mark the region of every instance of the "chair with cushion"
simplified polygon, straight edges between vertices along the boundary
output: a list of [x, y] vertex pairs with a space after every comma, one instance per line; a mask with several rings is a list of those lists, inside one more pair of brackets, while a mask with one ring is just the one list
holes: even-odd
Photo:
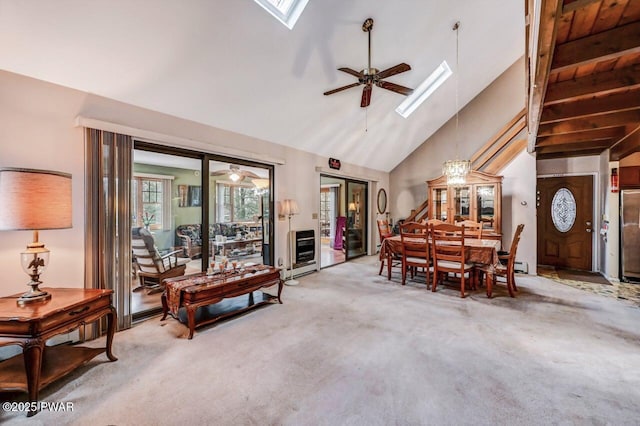
[[483, 222], [477, 222], [470, 220], [461, 221], [454, 223], [458, 226], [463, 226], [465, 229], [465, 236], [473, 238], [482, 239], [483, 231], [483, 226], [484, 226]]
[[148, 289], [150, 293], [162, 290], [162, 284], [164, 279], [184, 275], [186, 266], [190, 259], [177, 257], [177, 254], [183, 252], [180, 250], [174, 251], [161, 256], [155, 246], [153, 237], [149, 231], [143, 228], [134, 228], [132, 231], [132, 245], [133, 259], [138, 269], [136, 271], [140, 281], [140, 286], [133, 290]]
[[492, 293], [492, 289], [497, 280], [497, 276], [505, 277], [508, 291], [511, 297], [515, 297], [515, 291], [517, 291], [517, 287], [515, 283], [515, 273], [514, 269], [517, 249], [524, 226], [524, 224], [519, 224], [516, 229], [509, 252], [503, 252], [499, 256], [501, 263], [493, 266], [493, 268], [490, 272], [487, 267], [483, 269], [487, 276], [487, 296], [491, 297]]
[[430, 274], [432, 267], [427, 231], [427, 226], [416, 222], [404, 223], [400, 228], [400, 232], [402, 245], [402, 285], [405, 285], [407, 271], [410, 271], [412, 280], [418, 269], [423, 269], [426, 274], [426, 279], [427, 289], [429, 285]]
[[475, 277], [476, 271], [474, 265], [466, 262], [466, 251], [464, 245], [465, 231], [465, 227], [448, 224], [441, 224], [439, 225], [430, 225], [429, 231], [431, 239], [432, 255], [434, 268], [434, 275], [432, 287], [432, 291], [436, 292], [438, 280], [443, 276], [449, 273], [460, 274], [460, 287], [461, 297], [465, 297], [465, 291], [467, 276], [471, 283], [471, 288], [475, 288]]
[[[381, 253], [380, 258], [380, 267], [379, 274], [380, 276], [384, 268], [385, 264], [387, 265], [387, 278], [391, 280], [391, 273], [392, 267], [401, 267], [401, 258], [399, 254], [395, 253], [387, 249], [385, 253]], [[393, 236], [392, 230], [387, 220], [377, 220], [377, 224], [380, 239], [381, 247], [385, 238]]]

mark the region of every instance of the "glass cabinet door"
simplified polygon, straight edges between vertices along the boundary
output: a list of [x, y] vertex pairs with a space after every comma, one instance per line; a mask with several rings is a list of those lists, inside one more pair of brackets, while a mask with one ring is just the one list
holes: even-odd
[[480, 185], [476, 187], [476, 205], [477, 213], [476, 211], [477, 221], [483, 221], [485, 228], [494, 228], [495, 212], [495, 198], [496, 196], [495, 185]]
[[452, 189], [453, 193], [454, 221], [455, 222], [459, 221], [470, 220], [470, 211], [471, 191], [470, 187], [466, 186], [467, 187], [458, 187]]
[[432, 206], [433, 217], [432, 218], [441, 220], [446, 222], [447, 218], [448, 205], [447, 202], [447, 188], [434, 188], [432, 191], [433, 208]]

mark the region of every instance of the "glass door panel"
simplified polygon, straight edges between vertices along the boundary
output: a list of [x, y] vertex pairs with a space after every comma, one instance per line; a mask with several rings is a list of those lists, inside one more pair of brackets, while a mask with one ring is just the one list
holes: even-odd
[[[183, 269], [186, 274], [200, 271], [202, 250], [199, 233], [202, 214], [202, 194], [201, 161], [197, 159], [147, 150], [136, 149], [134, 144], [131, 199], [132, 246], [134, 246], [134, 273], [132, 289], [131, 310], [134, 320], [161, 309], [162, 280], [170, 275], [174, 275], [170, 271], [176, 268]], [[167, 267], [156, 270], [150, 270], [149, 266], [141, 266], [136, 262], [135, 253], [143, 254], [144, 248], [154, 251], [165, 260]], [[141, 246], [133, 244], [134, 240], [145, 241]], [[140, 265], [144, 262], [141, 256]], [[144, 269], [143, 274], [138, 273]]]
[[269, 234], [270, 212], [269, 206], [271, 182], [269, 169], [260, 167], [215, 160], [209, 160], [209, 228], [208, 235], [209, 253], [208, 266], [218, 267], [222, 264], [261, 263], [269, 263]]
[[494, 228], [495, 212], [495, 186], [493, 185], [476, 186], [476, 195], [477, 221], [481, 221], [484, 223], [484, 227], [492, 229]]
[[470, 219], [470, 208], [471, 192], [469, 187], [458, 187], [453, 189], [454, 222], [462, 221]]
[[447, 213], [448, 209], [447, 198], [447, 188], [434, 188], [432, 193], [433, 207], [433, 218], [441, 220], [447, 222]]
[[347, 190], [346, 194], [347, 198], [348, 213], [347, 222], [347, 231], [345, 237], [346, 254], [348, 259], [366, 254], [367, 218], [367, 184], [353, 181], [347, 181]]

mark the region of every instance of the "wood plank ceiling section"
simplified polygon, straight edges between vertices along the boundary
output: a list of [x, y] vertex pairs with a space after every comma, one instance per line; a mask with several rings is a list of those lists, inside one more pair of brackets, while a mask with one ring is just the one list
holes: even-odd
[[529, 101], [528, 121], [530, 134], [529, 151], [535, 150], [538, 159], [558, 158], [600, 154], [610, 148], [610, 161], [616, 161], [640, 149], [640, 0], [542, 0], [538, 32], [538, 43], [535, 61], [529, 61], [537, 64]]

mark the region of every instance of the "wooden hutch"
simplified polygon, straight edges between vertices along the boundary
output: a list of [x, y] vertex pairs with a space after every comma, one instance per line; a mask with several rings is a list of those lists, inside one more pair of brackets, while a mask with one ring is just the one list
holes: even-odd
[[501, 193], [503, 177], [478, 171], [472, 171], [467, 175], [465, 184], [455, 187], [447, 185], [446, 176], [441, 176], [432, 180], [427, 181], [428, 191], [427, 195], [429, 200], [428, 209], [428, 215], [430, 219], [439, 219], [449, 223], [466, 220], [481, 221], [485, 224], [483, 234], [488, 238], [501, 238]]

